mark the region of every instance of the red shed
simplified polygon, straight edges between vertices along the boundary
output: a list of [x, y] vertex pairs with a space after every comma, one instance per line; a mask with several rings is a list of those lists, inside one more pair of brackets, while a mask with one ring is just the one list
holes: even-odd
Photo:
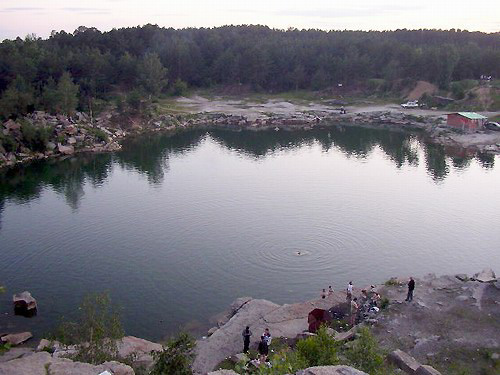
[[447, 115], [447, 125], [458, 129], [465, 130], [477, 130], [483, 128], [484, 125], [487, 119], [487, 117], [481, 115], [474, 112], [458, 112], [456, 113], [451, 113]]

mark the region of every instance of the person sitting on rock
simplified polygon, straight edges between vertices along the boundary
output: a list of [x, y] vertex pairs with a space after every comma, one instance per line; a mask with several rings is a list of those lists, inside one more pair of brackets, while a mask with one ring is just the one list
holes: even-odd
[[265, 336], [261, 336], [261, 341], [260, 341], [258, 346], [258, 350], [260, 357], [260, 363], [262, 363], [266, 362], [267, 357], [269, 349], [267, 343]]
[[328, 295], [328, 296], [332, 295], [334, 291], [333, 290], [332, 286], [329, 286]]
[[327, 294], [326, 293], [326, 289], [322, 289], [321, 298], [324, 299], [325, 299]]

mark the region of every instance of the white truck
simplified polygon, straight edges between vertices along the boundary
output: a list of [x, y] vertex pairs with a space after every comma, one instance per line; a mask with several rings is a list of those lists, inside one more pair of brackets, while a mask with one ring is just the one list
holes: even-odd
[[416, 101], [409, 101], [400, 105], [402, 106], [400, 107], [405, 108], [419, 108], [419, 105], [418, 100], [414, 100]]

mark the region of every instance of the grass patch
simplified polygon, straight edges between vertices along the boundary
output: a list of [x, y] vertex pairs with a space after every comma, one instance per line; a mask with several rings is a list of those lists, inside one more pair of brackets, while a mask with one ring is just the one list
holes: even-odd
[[395, 278], [391, 278], [385, 282], [384, 285], [389, 287], [392, 286], [398, 286], [400, 285], [399, 281]]
[[2, 355], [10, 350], [12, 346], [11, 345], [10, 343], [0, 343], [0, 355]]

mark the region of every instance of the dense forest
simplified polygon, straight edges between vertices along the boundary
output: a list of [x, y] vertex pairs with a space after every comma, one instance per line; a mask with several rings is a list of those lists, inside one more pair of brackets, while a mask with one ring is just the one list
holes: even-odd
[[32, 35], [14, 40], [4, 40], [0, 45], [0, 116], [6, 118], [39, 109], [54, 113], [70, 113], [76, 109], [90, 110], [99, 104], [115, 101], [121, 106], [122, 101], [134, 106], [142, 99], [151, 99], [168, 92], [180, 94], [188, 87], [210, 87], [216, 85], [247, 85], [257, 91], [275, 92], [300, 89], [320, 90], [340, 83], [365, 82], [378, 79], [392, 85], [403, 80], [428, 80], [446, 90], [452, 81], [478, 79], [480, 75], [500, 76], [500, 33], [487, 34], [478, 32], [426, 30], [402, 30], [382, 32], [301, 30], [277, 30], [262, 26], [232, 26], [179, 30], [147, 25], [142, 27], [126, 28], [102, 32], [94, 28], [80, 27], [72, 33], [55, 32], [46, 40]]

